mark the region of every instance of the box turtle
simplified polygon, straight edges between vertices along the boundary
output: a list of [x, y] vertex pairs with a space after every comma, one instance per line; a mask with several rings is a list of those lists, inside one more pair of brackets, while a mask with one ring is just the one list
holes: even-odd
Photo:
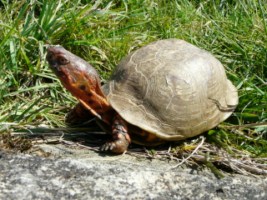
[[93, 67], [84, 60], [59, 46], [48, 46], [47, 51], [47, 61], [65, 88], [71, 92], [80, 102], [67, 116], [66, 121], [70, 124], [83, 122], [94, 116], [101, 120], [106, 131], [112, 133], [112, 139], [99, 148], [103, 151], [110, 151], [116, 153], [123, 153], [131, 142], [147, 145], [157, 145], [167, 141], [177, 141], [198, 135], [216, 126], [230, 116], [238, 104], [238, 97], [237, 90], [227, 78], [222, 64], [210, 53], [182, 40], [174, 39], [166, 39], [151, 43], [133, 52], [122, 60], [118, 65], [108, 83], [101, 87], [99, 75]]

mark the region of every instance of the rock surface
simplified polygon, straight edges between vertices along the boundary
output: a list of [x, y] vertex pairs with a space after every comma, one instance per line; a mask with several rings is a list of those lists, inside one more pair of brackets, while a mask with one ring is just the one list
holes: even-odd
[[222, 179], [217, 179], [212, 173], [207, 170], [202, 171], [179, 167], [171, 169], [175, 164], [165, 161], [142, 159], [130, 155], [112, 156], [108, 155], [104, 156], [93, 151], [78, 149], [69, 149], [60, 144], [52, 147], [48, 145], [41, 145], [41, 148], [53, 154], [48, 158], [24, 154], [11, 154], [0, 152], [0, 199], [6, 200], [13, 199], [240, 199], [244, 200], [249, 199], [267, 199], [267, 178], [263, 177], [249, 177], [238, 175], [229, 175]]

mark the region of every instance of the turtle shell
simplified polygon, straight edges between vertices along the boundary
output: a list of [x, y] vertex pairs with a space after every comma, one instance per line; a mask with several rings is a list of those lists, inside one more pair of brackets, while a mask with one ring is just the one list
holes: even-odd
[[164, 140], [171, 141], [181, 140], [186, 138], [195, 136], [208, 130], [214, 127], [231, 115], [238, 103], [238, 99], [237, 90], [227, 78], [222, 64], [210, 53], [182, 40], [172, 39], [167, 39], [154, 42], [137, 50], [126, 57], [120, 62], [111, 78], [109, 82], [105, 87], [107, 98], [112, 107], [129, 123], [142, 129]]

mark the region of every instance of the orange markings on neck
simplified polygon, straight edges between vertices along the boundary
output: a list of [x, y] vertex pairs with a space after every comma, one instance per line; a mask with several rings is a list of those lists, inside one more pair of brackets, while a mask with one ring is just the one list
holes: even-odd
[[105, 122], [105, 123], [110, 124], [113, 116], [114, 111], [108, 102], [105, 96], [102, 91], [99, 79], [97, 75], [95, 74], [84, 73], [83, 71], [75, 70], [71, 68], [64, 68], [66, 69], [62, 69], [62, 72], [66, 75], [60, 77], [62, 83], [65, 87], [66, 89], [72, 93], [72, 95], [76, 97], [86, 109], [87, 109], [94, 115]]

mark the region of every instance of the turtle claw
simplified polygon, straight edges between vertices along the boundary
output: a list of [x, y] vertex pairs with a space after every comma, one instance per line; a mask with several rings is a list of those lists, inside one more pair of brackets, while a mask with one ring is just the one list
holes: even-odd
[[106, 143], [100, 147], [100, 151], [104, 152], [107, 151], [112, 151], [113, 150], [115, 146], [114, 142], [108, 142]]
[[127, 149], [129, 145], [129, 142], [123, 134], [119, 134], [120, 137], [115, 140], [107, 142], [103, 145], [100, 147], [100, 151], [104, 152], [108, 152], [109, 151], [113, 153], [120, 154], [124, 153]]

